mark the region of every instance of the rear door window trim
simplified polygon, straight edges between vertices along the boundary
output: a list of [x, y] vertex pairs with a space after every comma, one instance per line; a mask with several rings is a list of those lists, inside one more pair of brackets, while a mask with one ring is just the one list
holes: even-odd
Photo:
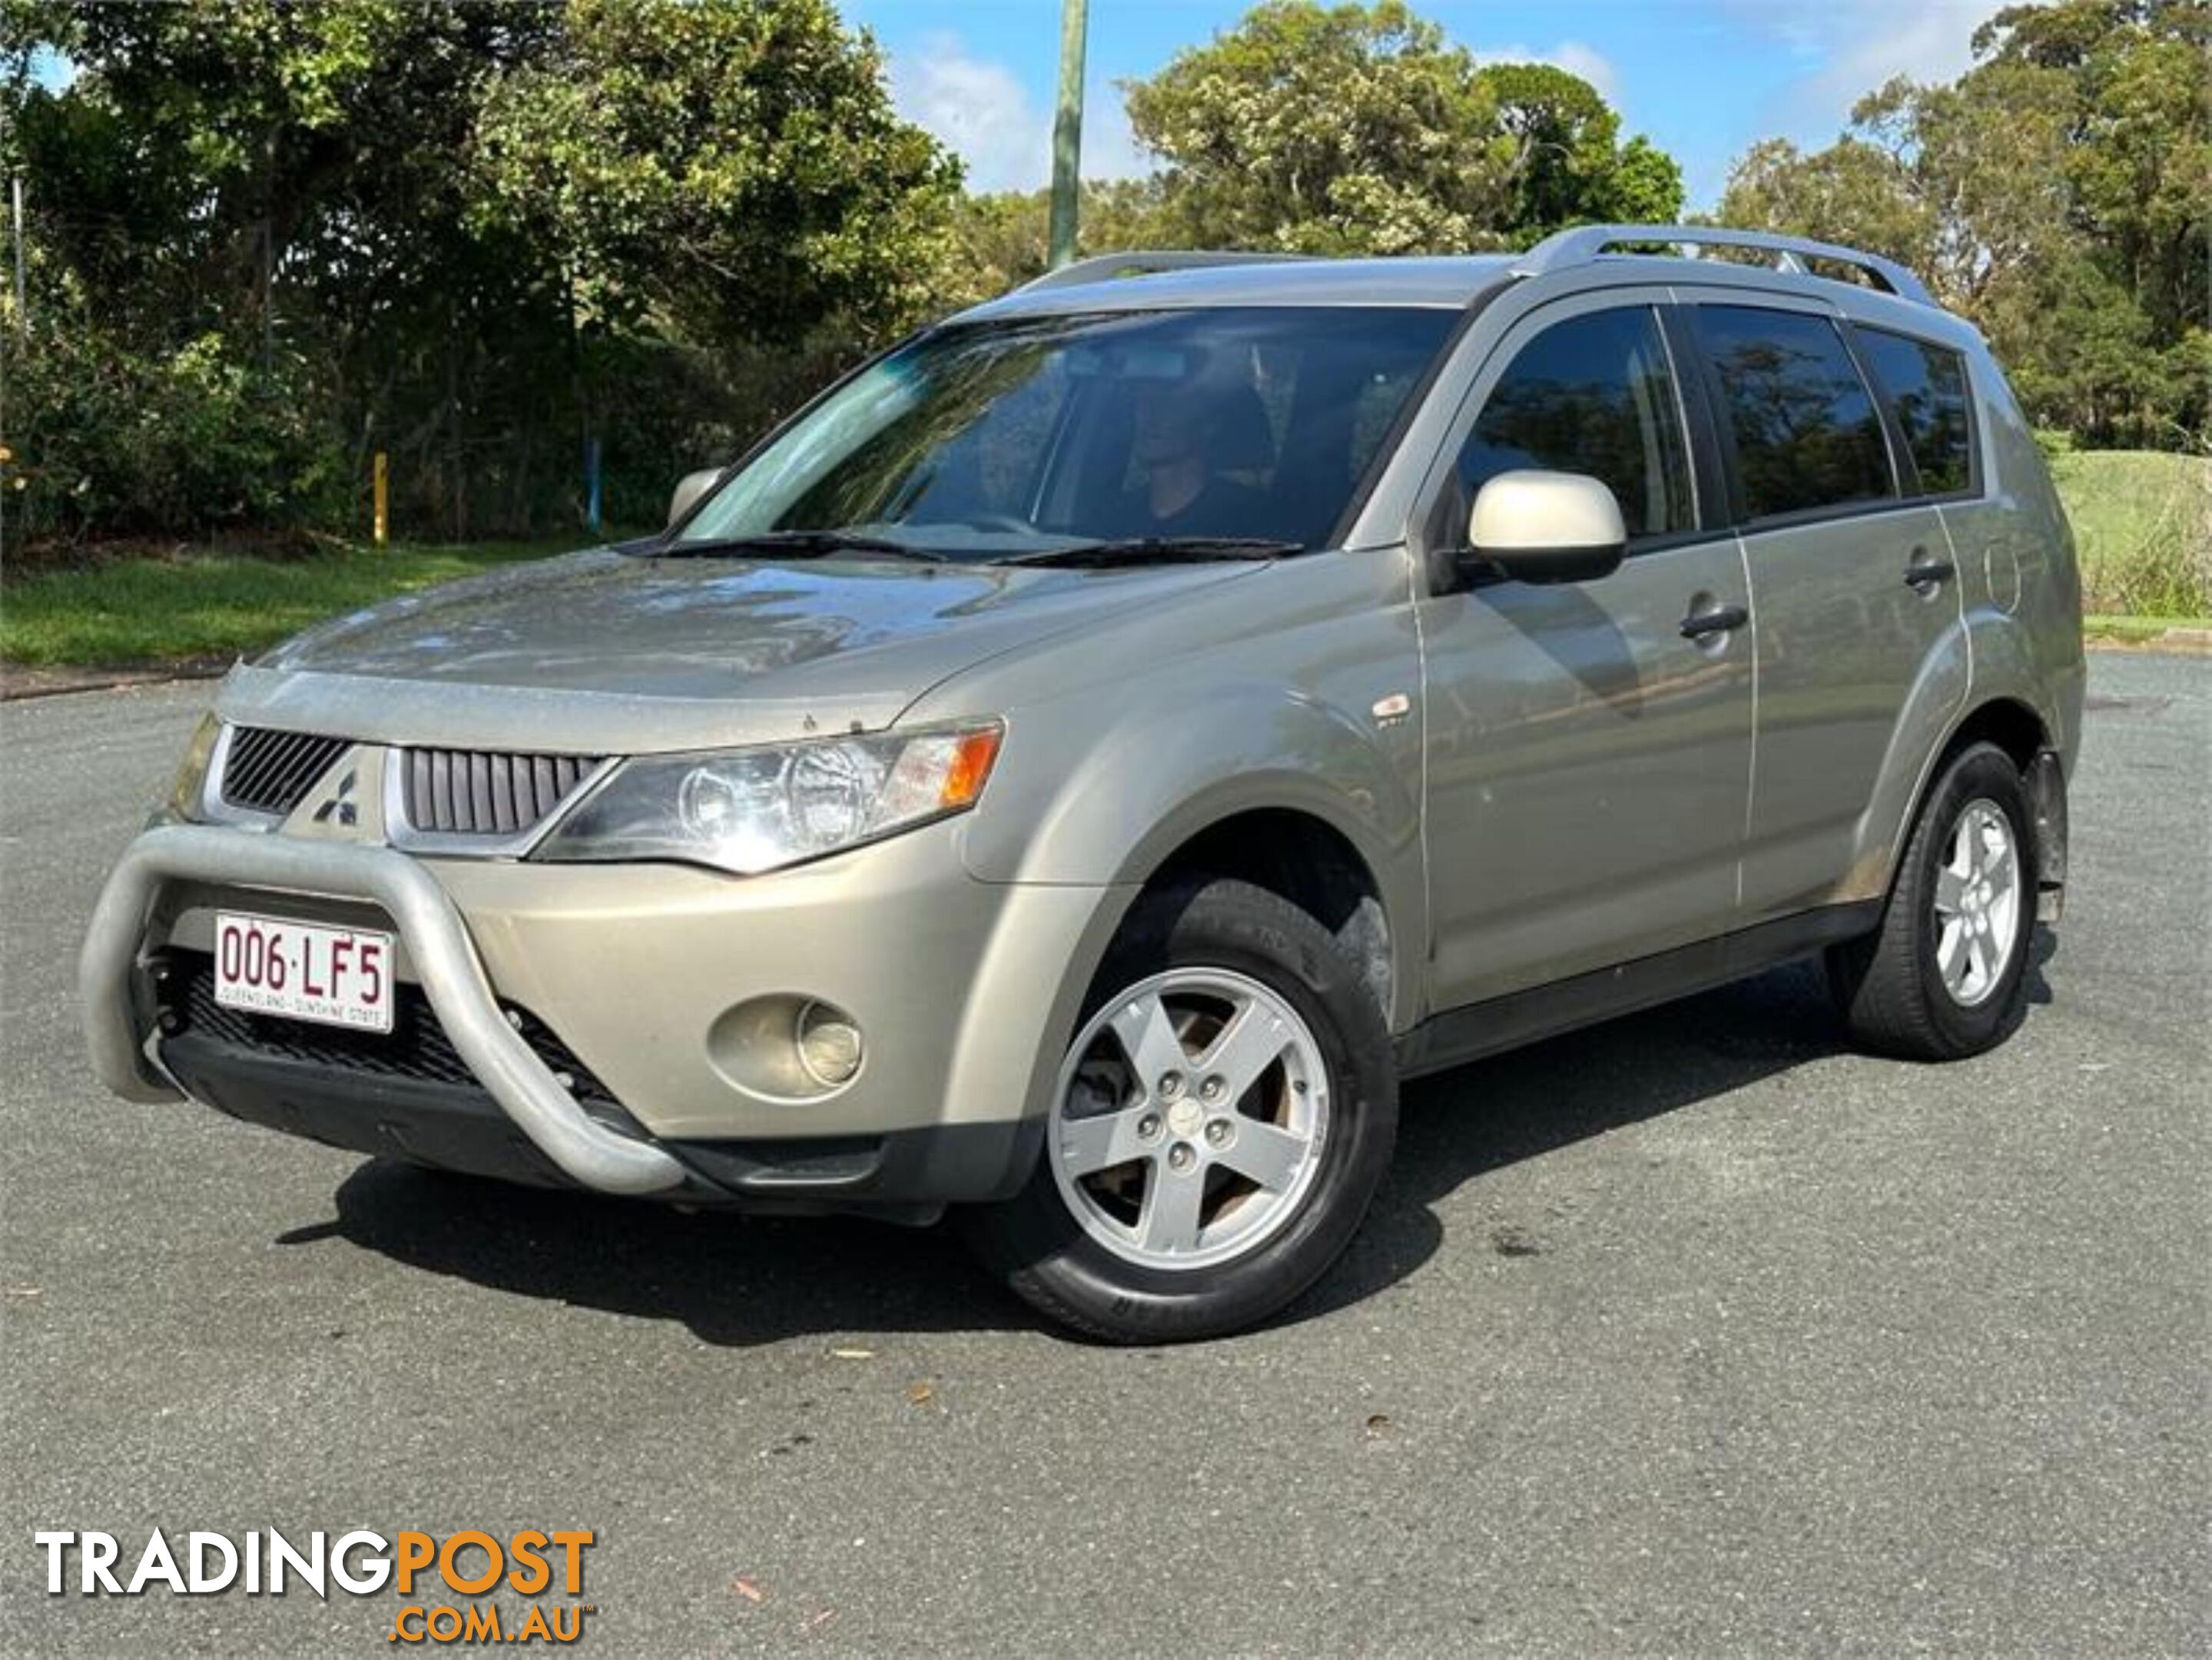
[[[1896, 435], [1887, 410], [1848, 337], [1844, 318], [1832, 307], [1818, 302], [1773, 303], [1774, 296], [1731, 294], [1677, 298], [1689, 339], [1695, 344], [1698, 368], [1709, 404], [1712, 441], [1726, 477], [1731, 529], [1747, 538], [1771, 532], [1878, 515], [1927, 504], [1935, 498], [1906, 493]], [[1834, 332], [1881, 423], [1893, 494], [1756, 516], [1750, 514], [1741, 462], [1719, 369], [1698, 327], [1695, 313], [1711, 308], [1766, 311], [1824, 320]]]
[[[1980, 501], [1986, 496], [1986, 474], [1981, 451], [1981, 430], [1972, 362], [1966, 353], [1953, 345], [1893, 326], [1848, 319], [1844, 330], [1845, 339], [1881, 407], [1885, 422], [1905, 465], [1910, 467], [1918, 492], [1911, 499], [1940, 505], [1955, 505]], [[1908, 440], [1891, 405], [1891, 397], [1879, 374], [1863, 350], [1861, 335], [1879, 334], [1927, 350], [1942, 351], [1957, 362], [1964, 391], [1968, 484], [1961, 489], [1940, 493], [1926, 489]]]

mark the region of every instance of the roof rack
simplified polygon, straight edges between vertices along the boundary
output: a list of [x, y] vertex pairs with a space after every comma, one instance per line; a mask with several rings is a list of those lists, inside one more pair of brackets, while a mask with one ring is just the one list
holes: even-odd
[[1894, 260], [1848, 247], [1793, 236], [1714, 227], [1597, 225], [1572, 228], [1555, 234], [1535, 245], [1513, 266], [1516, 275], [1529, 277], [1591, 263], [1611, 248], [1625, 244], [1658, 244], [1674, 246], [1683, 257], [1697, 258], [1691, 250], [1705, 247], [1738, 248], [1770, 253], [1775, 270], [1807, 274], [1807, 259], [1817, 259], [1852, 267], [1865, 275], [1875, 286], [1910, 301], [1934, 307], [1938, 304], [1919, 278]]
[[1013, 291], [1033, 292], [1081, 285], [1115, 278], [1181, 270], [1292, 261], [1308, 257], [1289, 253], [1174, 250], [1115, 252], [1091, 256], [1047, 272]]

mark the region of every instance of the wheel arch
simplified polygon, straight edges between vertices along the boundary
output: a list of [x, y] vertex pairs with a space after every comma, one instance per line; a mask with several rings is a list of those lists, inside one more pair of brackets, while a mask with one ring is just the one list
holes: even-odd
[[[2063, 775], [2053, 758], [2055, 736], [2045, 718], [2026, 700], [2006, 691], [1976, 701], [1950, 726], [1942, 742], [1932, 748], [1911, 792], [1905, 814], [1891, 842], [1893, 853], [1881, 891], [1885, 896], [1894, 884], [1897, 860], [1938, 780], [1958, 756], [1978, 743], [1988, 742], [2000, 750], [2020, 769], [2034, 817], [2029, 830], [2037, 841], [2038, 866], [2050, 887], [2063, 885], [2065, 867], [2067, 825]], [[2056, 920], [2056, 904], [2046, 905], [2046, 920]]]
[[979, 1009], [1035, 999], [1030, 1043], [1007, 1044], [998, 1028], [964, 1032], [956, 1056], [955, 1093], [990, 1099], [1010, 1094], [1022, 1102], [1024, 1129], [995, 1184], [996, 1197], [1010, 1194], [1026, 1180], [1039, 1154], [1047, 1091], [1077, 1027], [1084, 1000], [1126, 918], [1146, 895], [1197, 876], [1243, 879], [1297, 904], [1352, 949], [1389, 1031], [1410, 1025], [1419, 979], [1406, 957], [1424, 948], [1417, 930], [1395, 924], [1419, 913], [1395, 905], [1371, 846], [1342, 813], [1310, 801], [1287, 804], [1288, 787], [1260, 806], [1242, 800], [1252, 781], [1237, 792], [1188, 801], [1133, 851], [1112, 880], [1098, 885], [1031, 883], [1025, 891], [1056, 918], [1049, 960], [1027, 936], [987, 958], [988, 995], [970, 1000], [970, 1026]]
[[1351, 957], [1387, 1022], [1391, 1019], [1401, 976], [1392, 910], [1376, 873], [1351, 836], [1325, 818], [1304, 807], [1256, 806], [1230, 812], [1188, 834], [1160, 859], [1143, 880], [1145, 893], [1206, 878], [1237, 879], [1274, 894], [1313, 916]]
[[1999, 695], [1978, 702], [1958, 720], [1923, 782], [1914, 804], [1915, 814], [1936, 774], [1961, 751], [1975, 742], [1989, 741], [2004, 751], [2025, 774], [2039, 754], [2053, 742], [2052, 736], [2044, 719], [2025, 701], [2009, 695]]
[[1394, 1031], [1410, 1025], [1417, 1013], [1424, 888], [1416, 752], [1407, 737], [1356, 720], [1339, 705], [1279, 684], [1249, 683], [1211, 686], [1202, 698], [1206, 719], [1192, 719], [1193, 696], [1178, 692], [1170, 702], [1145, 688], [1091, 733], [1074, 733], [1049, 766], [1023, 773], [999, 812], [987, 805], [966, 847], [970, 872], [987, 881], [1082, 885], [1104, 890], [1116, 915], [1146, 885], [1196, 873], [1238, 877], [1297, 903], [1355, 946]]

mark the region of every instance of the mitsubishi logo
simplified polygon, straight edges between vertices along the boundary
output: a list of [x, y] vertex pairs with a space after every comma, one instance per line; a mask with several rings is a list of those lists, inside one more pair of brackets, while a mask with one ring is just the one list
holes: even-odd
[[386, 781], [382, 751], [368, 745], [350, 745], [325, 772], [284, 824], [288, 833], [306, 837], [348, 842], [380, 841], [384, 835], [383, 787]]
[[318, 807], [313, 816], [313, 822], [349, 828], [358, 826], [358, 808], [353, 798], [357, 781], [357, 770], [349, 767], [337, 787]]

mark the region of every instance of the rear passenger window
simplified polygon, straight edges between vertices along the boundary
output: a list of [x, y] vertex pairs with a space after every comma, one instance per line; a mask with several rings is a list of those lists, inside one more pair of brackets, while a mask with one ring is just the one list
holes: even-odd
[[1723, 419], [1731, 429], [1748, 514], [1754, 520], [1894, 497], [1897, 494], [1880, 414], [1834, 324], [1821, 316], [1771, 309], [1717, 306], [1697, 308], [1698, 337], [1717, 374]]
[[1564, 320], [1540, 332], [1517, 353], [1490, 394], [1461, 454], [1458, 468], [1463, 512], [1488, 478], [1515, 469], [1543, 469], [1594, 476], [1613, 489], [1632, 540], [1695, 527], [1687, 457], [1672, 373], [1655, 315], [1642, 307], [1594, 313]]
[[1949, 349], [1880, 330], [1863, 327], [1856, 330], [1856, 341], [1882, 398], [1904, 437], [1923, 494], [1942, 496], [1965, 491], [1972, 485], [1972, 435], [1967, 376], [1963, 356]]

